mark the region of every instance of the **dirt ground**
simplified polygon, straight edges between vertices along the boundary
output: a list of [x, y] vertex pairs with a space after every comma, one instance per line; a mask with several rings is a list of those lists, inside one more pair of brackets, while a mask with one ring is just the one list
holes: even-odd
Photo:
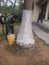
[[[11, 46], [9, 46], [6, 40], [0, 41], [0, 65], [49, 65], [49, 45], [47, 45], [44, 41], [40, 39], [34, 34], [35, 42], [36, 42], [35, 45], [30, 48], [25, 48], [25, 49], [17, 45]], [[17, 32], [17, 31], [16, 30], [16, 32]]]

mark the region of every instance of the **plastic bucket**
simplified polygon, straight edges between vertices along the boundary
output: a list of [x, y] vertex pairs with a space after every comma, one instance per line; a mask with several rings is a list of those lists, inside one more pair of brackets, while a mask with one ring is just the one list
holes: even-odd
[[15, 43], [15, 34], [9, 34], [11, 35], [7, 35], [7, 38], [10, 45], [14, 45]]

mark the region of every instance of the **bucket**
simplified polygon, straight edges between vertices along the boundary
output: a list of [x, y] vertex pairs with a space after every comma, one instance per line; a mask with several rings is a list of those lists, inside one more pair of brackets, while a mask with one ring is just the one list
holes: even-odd
[[8, 36], [7, 34], [7, 39], [9, 44], [12, 45], [16, 44], [15, 43], [15, 34], [9, 34]]

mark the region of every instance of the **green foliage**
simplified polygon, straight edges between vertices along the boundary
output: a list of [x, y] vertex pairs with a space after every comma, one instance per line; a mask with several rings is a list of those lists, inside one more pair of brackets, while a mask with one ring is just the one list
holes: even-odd
[[1, 8], [1, 12], [5, 14], [6, 16], [9, 12], [9, 14], [12, 14], [12, 6], [2, 6]]
[[17, 16], [17, 22], [21, 22], [22, 17], [23, 5], [23, 0], [20, 0], [19, 2], [19, 6], [15, 6], [15, 11], [12, 9], [14, 9], [14, 6], [10, 5], [12, 6], [7, 6], [5, 5], [0, 7], [0, 11], [4, 14], [5, 14], [6, 18], [8, 13], [9, 14], [12, 15], [13, 14], [13, 10], [14, 11]]
[[20, 0], [19, 3], [19, 7], [17, 11], [17, 17], [19, 22], [21, 22], [22, 17], [23, 5], [24, 4], [23, 1], [24, 0]]

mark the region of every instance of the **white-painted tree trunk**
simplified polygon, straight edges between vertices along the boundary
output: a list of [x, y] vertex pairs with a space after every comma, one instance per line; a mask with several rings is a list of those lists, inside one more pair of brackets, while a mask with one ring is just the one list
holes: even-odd
[[17, 40], [17, 44], [21, 45], [22, 46], [30, 47], [31, 46], [35, 43], [32, 31], [32, 11], [28, 10], [23, 10], [22, 22], [20, 28], [17, 38], [16, 42]]

